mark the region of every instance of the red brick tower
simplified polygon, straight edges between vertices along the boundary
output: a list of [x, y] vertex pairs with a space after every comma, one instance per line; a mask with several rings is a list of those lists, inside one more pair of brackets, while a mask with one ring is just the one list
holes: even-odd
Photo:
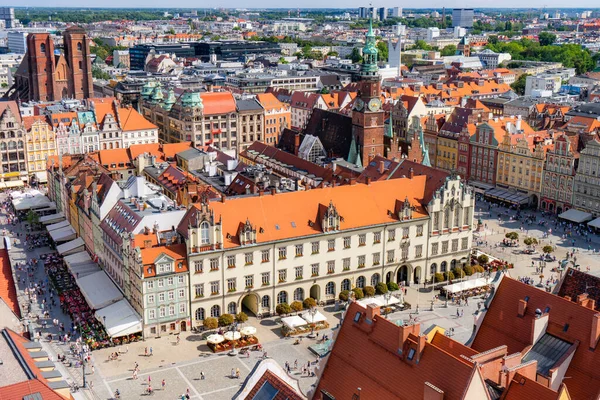
[[56, 90], [53, 77], [55, 68], [54, 45], [53, 41], [48, 33], [37, 33], [28, 35], [27, 40], [27, 52], [26, 56], [29, 67], [28, 76], [28, 81], [29, 95], [27, 100], [31, 99], [43, 101], [55, 100]]
[[367, 165], [376, 155], [384, 156], [384, 114], [380, 97], [381, 93], [377, 62], [378, 51], [376, 47], [375, 37], [371, 25], [366, 37], [366, 42], [363, 52], [363, 63], [361, 67], [360, 79], [361, 87], [359, 97], [355, 102], [354, 109], [352, 113], [352, 121], [353, 125], [352, 130], [353, 137], [358, 145], [360, 157], [363, 165]]
[[63, 33], [64, 55], [70, 70], [70, 75], [68, 81], [68, 91], [69, 97], [73, 97], [79, 99], [84, 99], [93, 96], [93, 85], [91, 61], [88, 37], [84, 29], [76, 26], [72, 26]]

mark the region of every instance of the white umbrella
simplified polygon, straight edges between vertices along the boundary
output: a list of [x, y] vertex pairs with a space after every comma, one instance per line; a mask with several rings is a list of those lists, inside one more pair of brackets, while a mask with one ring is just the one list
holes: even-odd
[[234, 331], [228, 331], [224, 334], [224, 338], [229, 341], [237, 340], [241, 338], [241, 336], [240, 332]]
[[241, 331], [242, 334], [248, 336], [255, 335], [257, 330], [255, 329], [257, 328], [250, 326], [249, 326], [242, 328]]
[[216, 334], [212, 334], [207, 337], [207, 342], [213, 344], [218, 344], [224, 341], [225, 339], [222, 335]]

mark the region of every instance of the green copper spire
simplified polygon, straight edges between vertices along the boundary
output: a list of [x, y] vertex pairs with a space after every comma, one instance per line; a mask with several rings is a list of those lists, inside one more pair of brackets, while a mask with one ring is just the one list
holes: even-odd
[[376, 42], [375, 35], [373, 31], [372, 22], [372, 17], [369, 20], [369, 29], [366, 35], [365, 45], [363, 49], [363, 62], [361, 70], [362, 74], [373, 75], [377, 74], [378, 70], [377, 62], [378, 58], [378, 50], [376, 46]]

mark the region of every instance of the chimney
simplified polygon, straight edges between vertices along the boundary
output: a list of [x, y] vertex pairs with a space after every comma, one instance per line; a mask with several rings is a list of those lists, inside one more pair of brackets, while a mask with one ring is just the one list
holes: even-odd
[[525, 314], [527, 307], [527, 301], [526, 301], [522, 299], [519, 300], [518, 311], [518, 315], [519, 317], [523, 317]]
[[276, 188], [271, 188], [271, 195], [273, 195], [273, 197], [276, 193]]
[[576, 301], [578, 305], [585, 307], [587, 307], [588, 301], [588, 295], [587, 293], [583, 293], [578, 295]]
[[595, 349], [597, 344], [600, 337], [600, 314], [594, 314], [593, 318], [590, 337], [590, 348], [591, 348]]
[[414, 177], [414, 170], [412, 167], [409, 169], [408, 178], [411, 179]]
[[355, 185], [356, 183], [356, 178], [355, 176], [351, 176], [350, 179], [350, 185]]
[[511, 122], [506, 122], [505, 128], [508, 133], [511, 134], [513, 133], [512, 124]]
[[298, 150], [300, 146], [300, 136], [297, 132], [294, 137], [294, 155], [298, 156]]
[[221, 202], [224, 203], [226, 202], [226, 195], [224, 194], [222, 194], [221, 198]]
[[516, 123], [516, 130], [519, 131], [522, 129], [522, 120], [520, 114], [517, 118]]
[[420, 326], [419, 322], [414, 324], [406, 324], [402, 326], [400, 326], [399, 337], [398, 349], [403, 350], [404, 348], [404, 344], [408, 338], [410, 334], [412, 334], [418, 336], [420, 332]]
[[263, 196], [264, 192], [264, 191], [262, 188], [258, 190], [258, 193], [260, 197]]
[[370, 185], [371, 181], [371, 179], [368, 175], [366, 178], [366, 184], [369, 185]]
[[385, 172], [385, 163], [384, 161], [380, 161], [379, 164], [378, 171], [381, 175], [382, 174]]
[[375, 316], [380, 316], [380, 307], [373, 304], [368, 304], [366, 310], [366, 317], [368, 321], [373, 321]]

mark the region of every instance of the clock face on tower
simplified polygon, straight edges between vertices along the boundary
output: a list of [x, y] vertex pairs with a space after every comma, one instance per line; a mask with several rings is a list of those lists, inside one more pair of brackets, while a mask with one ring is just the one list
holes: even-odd
[[371, 112], [376, 112], [380, 110], [381, 106], [381, 102], [378, 98], [374, 98], [370, 100], [368, 104], [368, 107]]
[[356, 110], [360, 111], [364, 108], [364, 104], [365, 105], [363, 100], [359, 98], [357, 98], [355, 102], [355, 106], [354, 106]]

